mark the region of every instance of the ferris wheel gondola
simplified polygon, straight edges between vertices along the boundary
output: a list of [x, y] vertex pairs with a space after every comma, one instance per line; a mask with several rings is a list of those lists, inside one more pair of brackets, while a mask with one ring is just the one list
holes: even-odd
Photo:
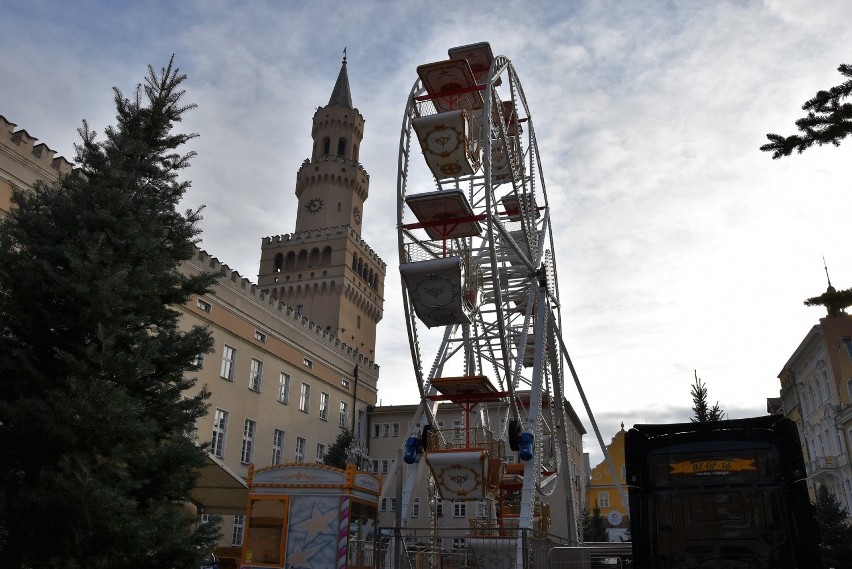
[[[519, 492], [521, 504], [516, 527], [544, 530], [536, 505], [540, 496], [553, 493], [561, 481], [570, 503], [572, 492], [567, 472], [570, 459], [565, 435], [566, 413], [562, 382], [563, 360], [556, 335], [561, 322], [551, 209], [546, 190], [532, 114], [516, 71], [507, 57], [493, 56], [487, 42], [451, 49], [448, 60], [421, 65], [407, 102], [400, 138], [397, 211], [400, 267], [404, 311], [423, 422], [435, 427], [435, 406], [449, 400], [465, 410], [464, 439], [437, 428], [410, 433], [409, 461], [426, 446], [426, 459], [442, 498], [497, 500], [506, 487]], [[576, 541], [576, 506], [566, 512], [571, 541]], [[475, 411], [485, 405], [498, 410], [499, 422]], [[410, 156], [419, 149], [428, 169]], [[472, 474], [451, 472], [468, 468]], [[471, 480], [478, 480], [479, 487], [471, 488]], [[498, 507], [496, 523], [503, 523]]]

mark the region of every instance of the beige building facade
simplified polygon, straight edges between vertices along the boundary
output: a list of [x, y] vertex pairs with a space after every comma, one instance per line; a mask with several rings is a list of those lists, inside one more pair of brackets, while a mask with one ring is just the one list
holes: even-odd
[[828, 486], [848, 512], [852, 506], [852, 462], [849, 457], [852, 446], [852, 360], [852, 317], [840, 310], [821, 319], [807, 334], [785, 364], [778, 376], [781, 384], [780, 396], [784, 415], [796, 422], [803, 448], [810, 492], [813, 498], [817, 486]]
[[56, 152], [43, 143], [35, 143], [39, 140], [23, 129], [15, 129], [16, 125], [0, 114], [0, 216], [9, 211], [13, 188], [23, 189], [32, 188], [37, 181], [54, 182], [63, 174], [72, 172], [73, 164], [61, 156], [56, 157]]

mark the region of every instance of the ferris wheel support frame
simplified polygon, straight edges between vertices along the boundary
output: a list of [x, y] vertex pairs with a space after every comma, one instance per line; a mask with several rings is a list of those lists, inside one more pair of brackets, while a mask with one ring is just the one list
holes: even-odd
[[[558, 339], [562, 354], [566, 360], [568, 366], [585, 408], [608, 466], [612, 473], [614, 482], [617, 490], [623, 499], [623, 503], [627, 503], [628, 497], [627, 493], [621, 483], [610, 454], [607, 450], [599, 428], [592, 412], [583, 388], [561, 335], [558, 331], [554, 336]], [[552, 314], [548, 315], [555, 326], [555, 319]]]

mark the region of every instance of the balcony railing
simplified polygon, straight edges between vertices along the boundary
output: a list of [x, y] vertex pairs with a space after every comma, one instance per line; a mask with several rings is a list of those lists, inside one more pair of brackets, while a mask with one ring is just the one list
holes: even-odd
[[848, 462], [848, 457], [845, 455], [839, 455], [837, 456], [829, 456], [817, 457], [807, 464], [807, 471], [809, 476], [822, 472], [833, 472], [838, 470], [847, 466]]

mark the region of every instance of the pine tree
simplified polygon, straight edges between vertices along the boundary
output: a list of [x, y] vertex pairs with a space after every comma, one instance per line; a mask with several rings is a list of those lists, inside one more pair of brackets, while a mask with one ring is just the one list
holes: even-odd
[[210, 550], [218, 532], [216, 524], [196, 524], [183, 508], [205, 458], [205, 449], [192, 442], [195, 420], [206, 413], [206, 389], [193, 398], [183, 396], [196, 382], [188, 376], [194, 357], [211, 349], [210, 335], [205, 329], [179, 330], [177, 306], [210, 289], [213, 276], [182, 276], [178, 265], [193, 254], [200, 211], [177, 212], [176, 207], [190, 183], [177, 178], [192, 156], [176, 150], [196, 135], [171, 132], [191, 106], [181, 103], [184, 77], [171, 61], [159, 74], [152, 69], [130, 99], [114, 88], [118, 124], [107, 128], [102, 143], [84, 121], [77, 151], [78, 171], [53, 185], [37, 184], [33, 191], [14, 191], [12, 212], [0, 223], [0, 568], [182, 568], [195, 566]]
[[691, 387], [691, 393], [693, 400], [693, 405], [692, 409], [694, 414], [690, 421], [695, 422], [704, 422], [719, 421], [724, 418], [724, 412], [720, 407], [718, 401], [712, 408], [708, 406], [707, 397], [708, 392], [706, 386], [701, 379], [697, 377], [697, 370], [695, 370], [695, 381]]
[[595, 505], [591, 513], [588, 508], [584, 508], [582, 515], [582, 529], [584, 542], [605, 542], [609, 541], [609, 535], [606, 529], [604, 521], [597, 501], [595, 501]]
[[334, 443], [330, 445], [329, 449], [323, 460], [324, 464], [345, 470], [348, 458], [347, 453], [353, 439], [353, 434], [347, 429], [340, 432]]
[[852, 528], [848, 514], [843, 508], [836, 496], [825, 486], [820, 486], [817, 491], [815, 504], [816, 516], [822, 538], [821, 551], [823, 567], [827, 568], [832, 567], [836, 569], [847, 569], [852, 568]]
[[770, 142], [760, 147], [762, 151], [773, 152], [772, 159], [791, 155], [794, 150], [801, 153], [815, 144], [821, 146], [829, 143], [839, 147], [842, 140], [852, 132], [852, 104], [841, 102], [852, 94], [852, 65], [841, 64], [837, 70], [849, 80], [826, 91], [820, 91], [801, 108], [808, 114], [794, 123], [803, 134], [784, 137], [776, 134], [766, 134]]

